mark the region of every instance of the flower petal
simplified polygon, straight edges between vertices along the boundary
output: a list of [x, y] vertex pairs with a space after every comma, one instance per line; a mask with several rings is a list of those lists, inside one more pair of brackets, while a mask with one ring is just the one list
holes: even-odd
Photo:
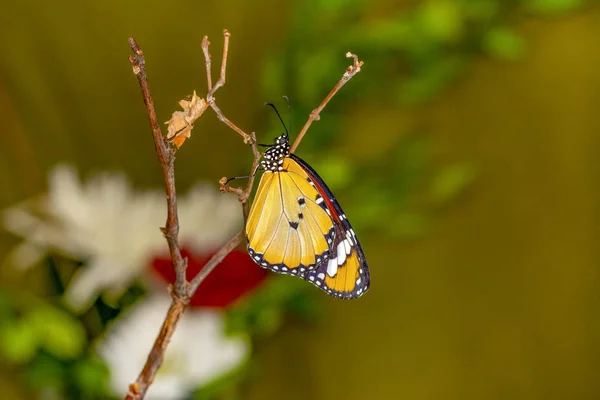
[[[230, 371], [237, 366], [248, 356], [248, 343], [240, 338], [229, 338], [225, 336], [223, 318], [219, 312], [195, 310], [183, 315], [171, 340], [164, 362], [147, 394], [147, 399], [184, 399], [194, 388], [202, 386]], [[170, 304], [170, 298], [163, 295], [154, 295], [137, 304], [123, 316], [118, 318], [110, 329], [105, 340], [98, 345], [98, 350], [111, 370], [111, 386], [114, 393], [118, 395], [125, 393], [129, 384], [134, 380], [144, 364]]]

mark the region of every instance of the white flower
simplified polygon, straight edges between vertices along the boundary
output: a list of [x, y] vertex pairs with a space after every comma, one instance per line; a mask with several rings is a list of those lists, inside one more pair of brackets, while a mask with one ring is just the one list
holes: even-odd
[[[157, 254], [165, 254], [167, 246], [159, 227], [164, 226], [166, 217], [166, 202], [164, 192], [158, 191], [135, 192], [122, 174], [103, 174], [95, 176], [85, 184], [81, 184], [73, 167], [57, 166], [50, 174], [48, 194], [39, 199], [29, 200], [4, 212], [3, 221], [7, 230], [26, 239], [8, 256], [8, 261], [17, 266], [24, 268], [35, 264], [52, 251], [86, 262], [85, 266], [78, 270], [66, 289], [65, 299], [73, 309], [82, 310], [88, 307], [101, 292], [113, 297], [121, 294]], [[215, 249], [231, 237], [241, 225], [241, 215], [239, 203], [235, 197], [220, 194], [217, 190], [205, 185], [197, 185], [185, 196], [179, 196], [180, 243], [193, 251], [203, 252]]]
[[[146, 395], [145, 399], [168, 400], [185, 399], [193, 389], [203, 386], [231, 371], [247, 359], [249, 347], [247, 339], [225, 337], [222, 314], [215, 310], [189, 308], [183, 315], [177, 326], [166, 352], [164, 362]], [[110, 386], [115, 395], [122, 396], [127, 392], [129, 384], [136, 379], [144, 364], [170, 305], [170, 297], [156, 294], [139, 302], [129, 311], [117, 319], [108, 332], [106, 337], [98, 346], [98, 351], [107, 364], [111, 373]]]

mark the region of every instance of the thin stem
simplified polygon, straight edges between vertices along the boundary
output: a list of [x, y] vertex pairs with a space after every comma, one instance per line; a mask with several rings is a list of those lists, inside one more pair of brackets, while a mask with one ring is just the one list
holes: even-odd
[[318, 107], [311, 112], [308, 119], [299, 133], [290, 149], [290, 152], [294, 152], [302, 140], [308, 129], [314, 121], [318, 121], [320, 118], [320, 113], [328, 103], [344, 84], [348, 82], [353, 76], [360, 72], [363, 62], [358, 60], [357, 56], [349, 52], [346, 55], [347, 58], [353, 58], [353, 65], [348, 67], [340, 80], [324, 99]]
[[207, 83], [208, 87], [207, 91], [210, 93], [212, 90], [211, 64], [211, 56], [209, 51], [209, 47], [210, 43], [208, 40], [208, 36], [204, 36], [202, 42], [201, 47], [203, 51], [205, 59], [206, 72], [207, 78]]
[[187, 263], [182, 257], [179, 249], [178, 240], [179, 227], [174, 170], [174, 165], [176, 148], [170, 146], [163, 136], [159, 124], [153, 102], [145, 69], [145, 59], [143, 53], [135, 39], [130, 38], [129, 43], [134, 54], [129, 56], [133, 71], [137, 78], [141, 89], [145, 106], [152, 131], [156, 153], [162, 168], [166, 187], [167, 209], [167, 218], [165, 227], [161, 229], [167, 241], [173, 266], [176, 274], [176, 279], [174, 287], [174, 295], [177, 297], [185, 297], [187, 294], [187, 284], [185, 275]]
[[210, 101], [207, 101], [217, 116], [218, 119], [224, 123], [233, 130], [239, 134], [243, 138], [245, 143], [252, 143], [251, 136], [246, 133], [240, 128], [236, 126], [233, 122], [226, 118], [220, 109], [217, 105], [214, 98]]
[[228, 54], [229, 42], [230, 34], [226, 28], [223, 32], [224, 38], [224, 43], [222, 59], [221, 67], [220, 76], [219, 80], [215, 83], [214, 87], [208, 92], [207, 96], [207, 100], [212, 99], [212, 95], [221, 87], [225, 84], [226, 80], [226, 70]]
[[230, 180], [224, 177], [219, 181], [220, 185], [220, 190], [223, 192], [228, 192], [237, 194], [239, 199], [243, 207], [244, 226], [245, 226], [249, 215], [249, 206], [248, 201], [254, 182], [261, 156], [256, 140], [255, 132], [250, 133], [250, 142], [253, 153], [253, 161], [248, 179], [248, 183], [244, 189], [237, 187], [231, 187], [226, 183]]
[[199, 272], [190, 282], [190, 291], [193, 295], [198, 288], [201, 283], [228, 254], [242, 243], [244, 239], [244, 231], [241, 231], [232, 238], [215, 254], [211, 258], [203, 267]]
[[253, 153], [253, 162], [251, 168], [251, 174], [244, 192], [246, 197], [244, 199], [240, 198], [242, 202], [243, 207], [244, 225], [245, 227], [249, 214], [249, 206], [248, 199], [255, 181], [256, 173], [260, 162], [261, 154], [258, 148], [256, 137], [253, 131], [251, 134], [251, 142], [250, 142]]
[[180, 301], [173, 301], [171, 304], [153, 347], [141, 372], [136, 381], [129, 386], [129, 391], [124, 400], [139, 400], [143, 399], [158, 370], [162, 364], [164, 359], [164, 354], [174, 332], [178, 322], [183, 314], [186, 304]]
[[226, 69], [228, 53], [230, 33], [226, 28], [223, 32], [224, 37], [223, 54], [219, 80], [218, 80], [213, 87], [211, 77], [211, 56], [209, 50], [210, 41], [209, 43], [207, 36], [203, 38], [201, 47], [205, 58], [208, 92], [206, 98], [207, 103], [210, 105], [220, 120], [243, 137], [245, 143], [251, 143], [251, 137], [227, 118], [224, 115], [217, 105], [213, 94], [226, 83]]
[[134, 55], [129, 57], [134, 73], [137, 77], [142, 93], [152, 131], [157, 156], [162, 168], [165, 181], [168, 213], [165, 227], [161, 229], [167, 242], [176, 276], [176, 280], [171, 292], [173, 300], [160, 331], [143, 368], [135, 382], [130, 385], [129, 390], [125, 398], [129, 400], [140, 400], [144, 398], [145, 394], [153, 380], [156, 373], [162, 364], [167, 345], [184, 310], [189, 301], [187, 280], [185, 275], [187, 263], [182, 257], [178, 245], [179, 222], [178, 218], [174, 170], [175, 148], [170, 146], [163, 136], [157, 118], [151, 94], [145, 69], [145, 59], [142, 51], [134, 39], [130, 37], [129, 42]]

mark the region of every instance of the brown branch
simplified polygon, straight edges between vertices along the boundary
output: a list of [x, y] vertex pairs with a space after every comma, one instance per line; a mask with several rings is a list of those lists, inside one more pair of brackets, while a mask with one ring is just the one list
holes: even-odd
[[[244, 240], [244, 231], [239, 232], [213, 256], [191, 282], [187, 282], [185, 274], [188, 261], [182, 258], [178, 244], [179, 224], [177, 210], [174, 167], [176, 148], [171, 146], [168, 141], [162, 134], [157, 118], [145, 70], [145, 61], [143, 53], [134, 39], [130, 37], [129, 42], [134, 54], [129, 58], [141, 89], [152, 131], [157, 155], [163, 170], [166, 188], [168, 212], [166, 226], [161, 229], [168, 243], [172, 263], [176, 273], [176, 280], [171, 289], [172, 303], [143, 368], [135, 382], [130, 385], [125, 400], [142, 400], [146, 393], [163, 361], [167, 346], [188, 303], [200, 284], [224, 258]], [[254, 133], [249, 135], [224, 116], [216, 104], [213, 94], [226, 82], [226, 65], [230, 33], [224, 29], [224, 47], [220, 78], [216, 85], [212, 85], [210, 70], [211, 63], [208, 48], [208, 38], [204, 37], [202, 45], [206, 61], [208, 87], [207, 100], [221, 121], [242, 136], [245, 142], [251, 144], [254, 156], [253, 166], [258, 165], [260, 157]], [[244, 222], [248, 214], [248, 199], [254, 179], [251, 177], [245, 190], [240, 190], [238, 195], [243, 206]]]
[[240, 202], [241, 200], [243, 206], [244, 226], [245, 227], [249, 214], [249, 208], [248, 199], [253, 186], [256, 174], [259, 164], [261, 156], [257, 143], [254, 131], [251, 135], [251, 142], [250, 142], [253, 153], [253, 164], [252, 162], [250, 177], [244, 192], [245, 192], [245, 197], [240, 197]]
[[311, 112], [308, 119], [296, 138], [290, 149], [290, 152], [294, 152], [300, 143], [306, 133], [312, 122], [320, 120], [320, 113], [332, 98], [339, 90], [347, 82], [355, 75], [360, 72], [363, 62], [358, 60], [357, 56], [349, 52], [345, 54], [347, 58], [353, 58], [353, 65], [348, 67], [340, 80], [329, 93], [317, 108]]
[[145, 59], [142, 51], [134, 39], [130, 38], [129, 43], [135, 55], [128, 57], [132, 65], [134, 73], [137, 77], [143, 96], [144, 103], [152, 130], [156, 153], [162, 168], [165, 181], [168, 213], [165, 227], [161, 229], [167, 241], [171, 258], [176, 275], [176, 279], [173, 292], [175, 297], [185, 297], [187, 293], [186, 271], [187, 263], [182, 257], [180, 252], [178, 243], [179, 223], [178, 219], [174, 169], [174, 165], [176, 148], [170, 146], [170, 145], [163, 136], [159, 125], [150, 91], [147, 77], [145, 69]]
[[211, 56], [208, 48], [210, 44], [208, 40], [208, 36], [204, 35], [202, 42], [201, 47], [203, 51], [205, 59], [206, 72], [207, 76], [208, 93], [212, 92], [212, 88], [211, 65]]
[[157, 372], [163, 362], [165, 352], [168, 345], [174, 332], [178, 322], [182, 315], [187, 304], [182, 301], [178, 301], [174, 300], [171, 304], [156, 340], [152, 348], [145, 364], [137, 380], [129, 386], [129, 391], [124, 400], [139, 400], [143, 399], [149, 387], [152, 383]]
[[[209, 89], [207, 96], [207, 100], [210, 104], [213, 94], [221, 87], [225, 84], [226, 80], [226, 70], [228, 54], [229, 42], [230, 34], [226, 28], [223, 32], [224, 38], [224, 43], [222, 59], [220, 75], [219, 80], [215, 84], [212, 89]], [[203, 39], [202, 47], [205, 55], [208, 53], [208, 50], [204, 50], [204, 41]], [[209, 43], [206, 39], [206, 47], [208, 47]]]
[[161, 229], [167, 241], [173, 266], [176, 274], [176, 280], [171, 292], [173, 301], [146, 362], [136, 381], [130, 385], [126, 399], [135, 400], [143, 399], [148, 388], [154, 379], [157, 370], [162, 364], [166, 348], [185, 307], [189, 301], [186, 274], [187, 261], [182, 258], [178, 244], [179, 221], [178, 220], [174, 168], [174, 164], [176, 148], [172, 147], [163, 136], [157, 119], [145, 69], [145, 59], [142, 51], [134, 39], [130, 38], [129, 43], [134, 54], [129, 56], [134, 72], [138, 79], [152, 131], [156, 153], [162, 168], [165, 181], [168, 213], [165, 227]]
[[244, 225], [245, 226], [249, 213], [248, 199], [253, 186], [260, 159], [262, 155], [258, 149], [255, 133], [253, 131], [250, 135], [251, 142], [251, 146], [253, 153], [253, 161], [248, 178], [248, 182], [245, 188], [243, 189], [239, 187], [232, 187], [228, 185], [229, 180], [225, 176], [219, 181], [220, 185], [220, 190], [223, 192], [228, 192], [237, 194], [240, 202], [241, 202], [243, 207]]
[[195, 292], [200, 284], [228, 254], [241, 244], [245, 237], [244, 231], [241, 231], [232, 238], [215, 254], [211, 258], [203, 267], [200, 271], [190, 282], [190, 288], [191, 292]]
[[252, 137], [246, 133], [223, 115], [222, 111], [220, 109], [216, 104], [214, 94], [217, 90], [225, 84], [226, 80], [226, 67], [228, 52], [230, 34], [226, 28], [223, 32], [224, 38], [223, 55], [219, 81], [218, 80], [213, 87], [211, 79], [211, 58], [209, 48], [210, 43], [207, 36], [204, 36], [201, 47], [205, 58], [206, 72], [208, 83], [208, 92], [206, 98], [206, 100], [220, 120], [243, 137], [245, 143], [249, 143], [252, 144]]
[[248, 183], [245, 189], [231, 187], [226, 184], [227, 180], [226, 178], [221, 179], [220, 183], [222, 192], [229, 192], [237, 194], [240, 201], [243, 207], [244, 221], [244, 226], [247, 219], [249, 212], [248, 200], [254, 181], [256, 171], [261, 155], [258, 149], [255, 133], [248, 134], [227, 118], [225, 116], [217, 105], [213, 94], [226, 83], [226, 69], [228, 54], [230, 33], [225, 29], [223, 32], [224, 37], [223, 54], [219, 80], [218, 80], [213, 87], [211, 79], [211, 58], [209, 50], [210, 43], [207, 36], [204, 36], [201, 47], [205, 58], [206, 74], [208, 81], [208, 92], [206, 98], [207, 102], [216, 114], [219, 120], [226, 124], [228, 127], [238, 133], [243, 138], [245, 143], [250, 144], [253, 154], [253, 162]]

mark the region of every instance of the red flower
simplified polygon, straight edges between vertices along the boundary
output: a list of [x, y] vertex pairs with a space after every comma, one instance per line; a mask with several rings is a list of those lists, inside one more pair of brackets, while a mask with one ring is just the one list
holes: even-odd
[[[246, 251], [234, 250], [215, 268], [201, 284], [189, 303], [191, 307], [203, 307], [226, 308], [243, 296], [251, 292], [256, 288], [266, 279], [268, 271], [255, 264]], [[188, 258], [188, 267], [186, 273], [188, 280], [192, 279], [204, 266], [213, 254], [198, 256], [182, 250], [182, 256]], [[175, 282], [175, 274], [169, 258], [156, 258], [151, 265], [158, 276], [170, 283]]]

